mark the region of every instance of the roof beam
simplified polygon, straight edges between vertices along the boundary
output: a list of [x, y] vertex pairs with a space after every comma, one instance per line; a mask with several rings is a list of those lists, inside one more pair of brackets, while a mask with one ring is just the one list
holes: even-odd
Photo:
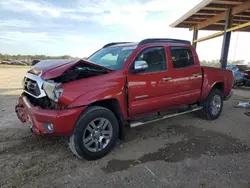
[[228, 29], [227, 28], [226, 32], [235, 31], [246, 27], [250, 26], [250, 20], [249, 22], [242, 24], [236, 26]]
[[215, 33], [207, 36], [205, 37], [200, 38], [194, 41], [195, 43], [198, 42], [206, 41], [207, 40], [221, 36], [224, 34], [224, 31], [220, 31], [220, 32]]
[[215, 13], [209, 13], [203, 12], [199, 12], [194, 14], [195, 15], [204, 15], [213, 16], [218, 14]]
[[199, 21], [183, 21], [184, 24], [192, 24], [201, 23]]
[[250, 21], [250, 20], [246, 19], [233, 19], [234, 22], [246, 22]]
[[250, 15], [234, 15], [234, 17], [239, 17], [242, 18], [240, 17], [245, 18], [250, 18]]
[[195, 42], [200, 42], [208, 40], [214, 38], [221, 36], [226, 32], [236, 31], [237, 30], [248, 27], [250, 26], [250, 20], [249, 22], [235, 26], [236, 27], [232, 27], [228, 29], [225, 30], [227, 31], [222, 31], [209, 35], [205, 37], [203, 37], [193, 41], [193, 42], [197, 43]]
[[227, 10], [227, 8], [221, 7], [205, 7], [200, 10], [212, 10], [223, 11]]
[[206, 17], [192, 17], [192, 20], [206, 20], [208, 18]]
[[242, 3], [242, 2], [231, 1], [217, 0], [212, 2], [214, 3], [212, 4], [216, 4], [229, 5], [238, 5]]
[[[190, 28], [190, 30], [193, 30], [194, 28], [198, 30], [204, 28], [208, 26], [224, 19], [225, 19], [227, 13], [226, 11], [224, 12], [219, 14], [211, 18], [210, 18], [203, 22], [198, 24], [197, 25]], [[240, 5], [236, 6], [232, 8], [232, 15], [240, 13], [250, 8], [250, 0], [249, 0], [245, 2]]]
[[192, 30], [194, 29], [194, 26], [195, 28], [196, 29], [199, 30], [206, 27], [219, 21], [224, 19], [226, 15], [226, 12], [224, 12], [222, 13], [217, 15], [213, 17], [208, 19], [201, 23], [196, 25], [196, 27], [194, 25], [192, 28], [189, 29]]

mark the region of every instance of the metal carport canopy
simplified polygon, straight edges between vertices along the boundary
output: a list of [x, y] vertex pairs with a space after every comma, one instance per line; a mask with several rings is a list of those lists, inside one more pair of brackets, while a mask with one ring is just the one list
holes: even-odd
[[[169, 26], [176, 28], [187, 28], [194, 31], [193, 40], [193, 44], [196, 48], [196, 43], [220, 36], [224, 34], [221, 57], [221, 65], [224, 69], [227, 63], [228, 50], [230, 42], [231, 34], [232, 31], [241, 31], [250, 32], [250, 0], [204, 0], [196, 6], [181, 17]], [[218, 32], [208, 36], [197, 39], [198, 35], [198, 30], [213, 30]]]

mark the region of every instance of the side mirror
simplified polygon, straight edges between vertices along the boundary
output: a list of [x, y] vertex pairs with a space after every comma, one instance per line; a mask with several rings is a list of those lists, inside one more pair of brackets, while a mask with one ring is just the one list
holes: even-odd
[[148, 65], [146, 61], [135, 61], [134, 66], [134, 71], [137, 72], [146, 70], [148, 67]]

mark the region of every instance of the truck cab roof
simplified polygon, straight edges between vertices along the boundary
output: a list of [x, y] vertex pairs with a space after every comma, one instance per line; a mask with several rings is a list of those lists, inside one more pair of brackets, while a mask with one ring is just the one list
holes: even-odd
[[148, 38], [150, 39], [145, 39], [139, 42], [115, 42], [109, 43], [103, 46], [103, 48], [112, 47], [123, 47], [134, 46], [135, 48], [139, 46], [153, 44], [160, 44], [158, 43], [165, 44], [174, 44], [187, 45], [191, 45], [190, 41], [177, 39], [161, 38]]

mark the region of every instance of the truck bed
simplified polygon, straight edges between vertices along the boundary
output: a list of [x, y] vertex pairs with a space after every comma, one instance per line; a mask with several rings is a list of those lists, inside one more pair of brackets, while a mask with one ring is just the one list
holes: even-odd
[[214, 85], [215, 84], [221, 84], [222, 89], [224, 98], [226, 98], [229, 94], [230, 96], [231, 89], [233, 85], [233, 79], [234, 81], [233, 74], [230, 70], [228, 70], [220, 68], [211, 67], [205, 66], [201, 66], [203, 74], [203, 83], [202, 87], [201, 100], [207, 99], [206, 98]]

